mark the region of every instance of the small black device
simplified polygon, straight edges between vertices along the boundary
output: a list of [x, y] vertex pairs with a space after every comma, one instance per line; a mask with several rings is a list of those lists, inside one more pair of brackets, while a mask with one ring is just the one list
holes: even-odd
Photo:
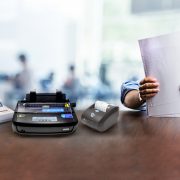
[[69, 99], [66, 99], [66, 95], [60, 91], [59, 91], [55, 93], [41, 93], [31, 92], [28, 94], [26, 94], [26, 99], [24, 100], [18, 101], [14, 114], [12, 122], [12, 125], [13, 131], [19, 134], [24, 135], [52, 135], [67, 134], [71, 133], [75, 131], [77, 127], [78, 121], [74, 108], [76, 105], [76, 103], [70, 103]]
[[97, 101], [88, 108], [84, 111], [81, 117], [81, 122], [87, 126], [95, 130], [100, 132], [104, 132], [110, 128], [117, 123], [119, 116], [119, 107], [117, 106], [112, 105], [102, 101]]

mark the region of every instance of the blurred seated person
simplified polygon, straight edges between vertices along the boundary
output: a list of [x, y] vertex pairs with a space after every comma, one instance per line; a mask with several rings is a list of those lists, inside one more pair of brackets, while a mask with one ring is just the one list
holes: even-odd
[[54, 77], [54, 72], [50, 72], [47, 77], [41, 80], [40, 79], [40, 84], [42, 88], [43, 91], [45, 92], [49, 92], [51, 89], [52, 83], [53, 85]]
[[105, 62], [101, 62], [100, 68], [99, 71], [99, 83], [95, 85], [97, 85], [97, 89], [95, 95], [95, 99], [103, 100], [107, 100], [113, 98], [113, 94], [114, 95], [112, 90], [111, 85], [107, 77], [108, 77], [108, 75], [109, 63]]
[[127, 107], [133, 109], [142, 110], [146, 110], [146, 103], [145, 105], [146, 100], [147, 100], [153, 97], [160, 91], [159, 89], [159, 85], [158, 80], [152, 77], [145, 77], [144, 79], [140, 81], [140, 83], [136, 81], [128, 81], [122, 84], [121, 89], [121, 102]]
[[6, 92], [5, 96], [5, 100], [7, 104], [8, 104], [11, 108], [14, 103], [15, 102], [20, 99], [24, 99], [25, 96], [27, 92], [28, 92], [32, 89], [31, 88], [32, 83], [31, 85], [32, 74], [28, 65], [28, 61], [26, 56], [25, 54], [22, 54], [18, 55], [18, 60], [20, 63], [22, 68], [17, 74], [13, 76], [9, 76], [8, 80], [12, 86], [13, 89], [10, 90]]
[[67, 78], [64, 83], [63, 88], [63, 89], [67, 95], [67, 97], [71, 100], [69, 101], [76, 102], [78, 98], [80, 95], [80, 88], [81, 90], [79, 79], [76, 77], [75, 72], [75, 67], [74, 65], [70, 65], [69, 68], [69, 70]]
[[14, 79], [14, 83], [13, 81], [15, 89], [19, 89], [20, 90], [25, 94], [29, 91], [31, 90], [31, 78], [32, 76], [31, 71], [28, 65], [28, 61], [26, 55], [24, 54], [20, 54], [18, 57], [18, 59], [20, 63], [22, 68], [20, 72], [16, 74], [15, 78]]

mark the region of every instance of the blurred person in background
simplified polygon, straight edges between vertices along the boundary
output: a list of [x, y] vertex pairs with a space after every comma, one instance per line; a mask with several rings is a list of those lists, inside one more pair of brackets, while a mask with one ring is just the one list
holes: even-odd
[[54, 75], [54, 72], [50, 72], [47, 76], [47, 77], [40, 80], [40, 82], [41, 88], [43, 92], [50, 92], [53, 85], [54, 77], [55, 73]]
[[115, 95], [113, 92], [110, 82], [107, 77], [108, 77], [108, 73], [111, 63], [112, 60], [110, 59], [106, 60], [108, 59], [103, 59], [100, 65], [99, 72], [99, 83], [97, 84], [97, 88], [95, 96], [95, 99], [102, 100], [106, 100], [113, 99]]
[[75, 67], [74, 65], [70, 65], [69, 67], [67, 79], [66, 79], [62, 88], [63, 88], [63, 90], [67, 95], [67, 97], [71, 100], [69, 101], [76, 102], [80, 96], [81, 92], [81, 87], [79, 79], [76, 76], [75, 71]]
[[110, 82], [109, 82], [107, 77], [108, 75], [108, 71], [109, 63], [107, 62], [101, 62], [99, 73], [99, 77], [101, 82], [102, 82], [102, 84], [109, 86], [110, 86]]
[[27, 93], [31, 90], [32, 86], [32, 73], [29, 67], [28, 60], [27, 61], [27, 56], [24, 54], [19, 54], [18, 57], [18, 62], [19, 62], [21, 66], [21, 70], [13, 76], [9, 76], [8, 81], [12, 86], [12, 87], [13, 88], [6, 92], [5, 97], [5, 103], [10, 107], [15, 107], [17, 100], [21, 100], [25, 98], [26, 93]]
[[22, 68], [21, 71], [17, 73], [13, 81], [14, 87], [16, 90], [20, 90], [22, 92], [22, 96], [24, 93], [24, 95], [31, 90], [32, 83], [31, 80], [32, 74], [28, 64], [28, 60], [26, 55], [25, 54], [21, 54], [18, 56], [18, 60], [20, 63]]

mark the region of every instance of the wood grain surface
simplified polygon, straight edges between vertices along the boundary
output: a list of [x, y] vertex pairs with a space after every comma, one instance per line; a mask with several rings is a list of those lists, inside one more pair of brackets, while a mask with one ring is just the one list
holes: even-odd
[[[11, 129], [11, 123], [0, 124], [0, 180], [22, 180], [54, 180], [59, 179], [96, 180], [111, 180], [115, 179], [122, 180], [176, 180], [180, 180], [180, 118], [147, 118], [144, 113], [136, 112], [121, 112], [121, 113], [118, 123], [111, 129], [104, 133], [99, 133], [90, 129], [79, 122], [79, 126], [76, 132], [72, 135], [56, 137], [39, 137], [35, 136], [31, 137], [25, 137], [14, 134]], [[79, 118], [82, 112], [77, 112]]]

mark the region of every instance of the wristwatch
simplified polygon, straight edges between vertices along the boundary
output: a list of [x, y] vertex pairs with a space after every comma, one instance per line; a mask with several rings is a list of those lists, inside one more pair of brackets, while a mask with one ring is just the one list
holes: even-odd
[[146, 102], [141, 98], [140, 91], [138, 91], [139, 102], [140, 101], [142, 103]]

